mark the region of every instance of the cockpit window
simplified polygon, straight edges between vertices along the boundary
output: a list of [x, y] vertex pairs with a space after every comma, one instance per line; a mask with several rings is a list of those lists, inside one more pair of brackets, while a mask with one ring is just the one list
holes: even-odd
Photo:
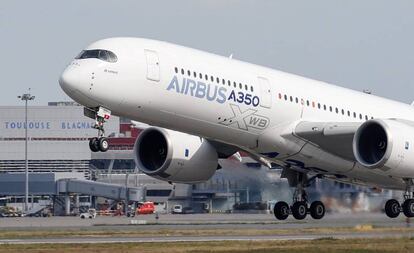
[[94, 49], [92, 50], [84, 50], [74, 59], [81, 59], [96, 58], [104, 61], [111, 62], [115, 62], [117, 61], [117, 57], [113, 52], [106, 50], [98, 49]]

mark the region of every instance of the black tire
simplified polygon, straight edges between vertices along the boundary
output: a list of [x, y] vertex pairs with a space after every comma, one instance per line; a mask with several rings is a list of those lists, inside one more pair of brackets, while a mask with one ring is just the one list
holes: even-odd
[[99, 137], [98, 143], [99, 151], [104, 152], [108, 151], [109, 147], [109, 143], [107, 138], [103, 137], [101, 137], [100, 139]]
[[385, 211], [386, 215], [390, 218], [394, 218], [398, 217], [400, 213], [401, 207], [398, 201], [394, 199], [391, 199], [387, 201], [385, 205]]
[[325, 213], [325, 208], [324, 204], [320, 201], [314, 201], [310, 206], [310, 214], [313, 219], [322, 219], [324, 217]]
[[277, 202], [274, 207], [274, 216], [279, 220], [284, 220], [288, 218], [289, 214], [289, 206], [286, 202], [280, 201], [282, 202]]
[[89, 141], [89, 146], [91, 151], [94, 152], [98, 152], [99, 150], [99, 143], [98, 138], [94, 137], [95, 138], [91, 138]]
[[402, 206], [403, 212], [406, 217], [410, 217], [408, 218], [414, 217], [414, 199], [408, 199], [406, 200], [405, 200]]
[[306, 202], [302, 201], [298, 202], [297, 202], [292, 205], [291, 209], [293, 217], [298, 220], [302, 220], [306, 218], [308, 210]]

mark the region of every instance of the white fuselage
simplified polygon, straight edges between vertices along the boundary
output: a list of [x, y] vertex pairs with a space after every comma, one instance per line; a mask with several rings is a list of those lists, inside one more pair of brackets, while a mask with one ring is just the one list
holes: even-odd
[[321, 172], [339, 180], [387, 188], [404, 189], [405, 185], [401, 177], [392, 175], [392, 170], [370, 170], [356, 163], [331, 154], [300, 138], [292, 135], [291, 125], [299, 121], [342, 122], [363, 122], [372, 118], [396, 118], [409, 120], [414, 119], [414, 109], [409, 105], [290, 74], [193, 49], [159, 41], [134, 38], [114, 38], [99, 41], [91, 45], [86, 49], [106, 49], [116, 53], [118, 60], [114, 62], [107, 62], [97, 59], [76, 59], [70, 64], [62, 75], [60, 83], [65, 92], [79, 103], [91, 107], [102, 106], [111, 110], [114, 114], [150, 124], [203, 137], [236, 146], [280, 164], [287, 164], [298, 170], [308, 170]]

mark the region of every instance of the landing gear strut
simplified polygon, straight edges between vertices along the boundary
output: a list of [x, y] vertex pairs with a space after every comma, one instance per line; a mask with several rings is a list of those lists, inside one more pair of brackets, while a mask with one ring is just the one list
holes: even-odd
[[108, 139], [105, 137], [104, 122], [110, 118], [111, 112], [103, 107], [99, 107], [99, 108], [92, 109], [88, 108], [84, 108], [84, 115], [95, 120], [95, 124], [94, 124], [93, 128], [98, 130], [98, 137], [94, 137], [89, 140], [89, 146], [91, 151], [94, 152], [106, 152], [109, 148], [109, 144]]
[[290, 185], [296, 187], [293, 198], [293, 203], [290, 207], [286, 202], [281, 201], [276, 203], [274, 207], [274, 213], [275, 217], [279, 220], [284, 220], [288, 218], [289, 214], [292, 214], [293, 217], [298, 220], [302, 220], [306, 218], [307, 214], [310, 214], [312, 218], [317, 219], [322, 219], [325, 214], [325, 207], [321, 201], [313, 201], [309, 207], [308, 202], [308, 198], [304, 187], [308, 187], [317, 177], [317, 176], [308, 179], [306, 174], [293, 171], [286, 169], [284, 171], [285, 176], [282, 173], [282, 176], [287, 178]]

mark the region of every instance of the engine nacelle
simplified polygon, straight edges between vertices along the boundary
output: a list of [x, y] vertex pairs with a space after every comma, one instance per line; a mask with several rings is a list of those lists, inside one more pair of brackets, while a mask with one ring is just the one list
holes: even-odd
[[353, 152], [356, 159], [359, 163], [365, 167], [375, 169], [381, 168], [385, 171], [392, 171], [392, 175], [404, 177], [414, 177], [414, 125], [410, 125], [410, 122], [406, 122], [391, 119], [387, 120], [370, 120], [361, 125], [355, 134], [353, 142]]
[[216, 149], [206, 140], [199, 137], [161, 128], [152, 127], [146, 129], [140, 134], [135, 143], [134, 152], [135, 163], [140, 170], [146, 174], [161, 180], [182, 183], [189, 183], [202, 182], [211, 178], [218, 167], [218, 155]]

